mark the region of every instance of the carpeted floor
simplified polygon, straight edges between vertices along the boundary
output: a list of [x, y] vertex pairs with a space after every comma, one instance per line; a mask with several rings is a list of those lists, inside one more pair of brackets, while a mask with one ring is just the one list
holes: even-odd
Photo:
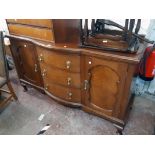
[[[78, 109], [70, 108], [59, 104], [54, 101], [48, 96], [41, 93], [34, 89], [29, 88], [28, 92], [23, 92], [23, 88], [20, 85], [15, 71], [11, 71], [10, 76], [13, 86], [21, 104], [17, 104], [13, 101], [0, 115], [0, 135], [36, 135], [46, 124], [50, 124], [50, 128], [43, 134], [50, 135], [56, 134], [65, 135], [74, 135], [72, 134], [81, 135], [104, 135], [108, 134], [112, 135], [116, 134], [116, 130], [114, 126], [109, 122], [103, 119], [86, 113]], [[133, 109], [130, 114], [129, 120], [122, 134], [128, 135], [132, 134], [145, 135], [150, 134], [148, 135], [154, 134], [155, 118], [155, 97], [146, 95], [141, 97], [137, 96], [134, 103]], [[41, 121], [38, 119], [41, 114], [45, 115]]]

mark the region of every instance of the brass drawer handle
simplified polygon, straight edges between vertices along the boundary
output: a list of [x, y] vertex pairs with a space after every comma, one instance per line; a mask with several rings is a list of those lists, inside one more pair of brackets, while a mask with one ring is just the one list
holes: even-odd
[[67, 84], [68, 86], [71, 85], [71, 78], [69, 76], [67, 79]]
[[35, 70], [33, 71], [38, 72], [38, 68], [37, 64], [33, 65], [35, 66]]
[[69, 69], [70, 69], [71, 65], [71, 61], [66, 61], [66, 68]]
[[88, 80], [84, 80], [84, 90], [88, 90], [89, 84]]
[[71, 100], [72, 99], [72, 95], [73, 95], [70, 91], [68, 94], [68, 98]]
[[45, 68], [42, 73], [42, 77], [45, 77], [46, 76], [46, 72], [47, 72]]
[[45, 90], [48, 90], [49, 86], [48, 83], [45, 87]]
[[44, 61], [43, 54], [40, 54], [39, 58], [39, 62], [43, 62]]

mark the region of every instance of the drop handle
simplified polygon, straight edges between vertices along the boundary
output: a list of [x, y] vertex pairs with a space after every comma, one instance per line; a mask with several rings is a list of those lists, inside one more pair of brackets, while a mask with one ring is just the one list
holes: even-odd
[[67, 79], [67, 84], [68, 86], [71, 85], [71, 78], [69, 76]]
[[40, 54], [39, 59], [40, 62], [43, 62], [44, 60], [43, 56], [44, 55]]
[[71, 100], [72, 99], [72, 95], [73, 95], [70, 91], [68, 94], [68, 98]]
[[89, 86], [89, 84], [88, 80], [84, 80], [84, 90], [87, 90]]
[[45, 77], [47, 71], [46, 70], [45, 68], [42, 73], [42, 77]]
[[48, 90], [49, 85], [48, 84], [45, 86], [45, 90]]
[[33, 70], [36, 72], [38, 72], [38, 67], [36, 63], [34, 66], [35, 69]]
[[66, 61], [66, 68], [69, 69], [70, 69], [71, 65], [71, 61]]

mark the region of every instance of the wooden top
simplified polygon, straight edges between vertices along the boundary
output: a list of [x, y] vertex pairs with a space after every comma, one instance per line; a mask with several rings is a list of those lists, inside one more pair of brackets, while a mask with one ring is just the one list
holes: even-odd
[[143, 53], [143, 44], [137, 53], [136, 54], [128, 53], [117, 52], [107, 51], [100, 50], [88, 48], [81, 48], [74, 44], [61, 44], [63, 43], [56, 44], [49, 42], [40, 41], [33, 39], [23, 37], [14, 35], [6, 35], [6, 37], [30, 42], [36, 45], [37, 46], [51, 50], [55, 50], [63, 52], [67, 51], [68, 52], [80, 54], [89, 55], [102, 58], [103, 57], [108, 59], [117, 61], [130, 63], [133, 64], [138, 64]]
[[42, 27], [51, 29], [52, 27], [52, 20], [50, 19], [8, 19], [6, 20], [8, 24], [17, 24], [22, 25], [20, 24], [34, 26], [38, 27]]

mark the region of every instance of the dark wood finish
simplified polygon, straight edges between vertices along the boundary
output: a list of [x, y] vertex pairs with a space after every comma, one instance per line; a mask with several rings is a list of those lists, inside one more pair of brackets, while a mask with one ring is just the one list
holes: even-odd
[[53, 25], [55, 40], [56, 43], [74, 43], [78, 45], [79, 45], [80, 41], [80, 19], [58, 19], [60, 20], [54, 19], [53, 21], [52, 19]]
[[29, 26], [25, 25], [9, 24], [8, 23], [8, 27], [10, 34], [18, 35], [27, 37], [34, 38], [45, 41], [52, 41], [50, 42], [54, 41], [53, 31], [52, 29], [48, 29]]
[[[79, 36], [78, 26], [79, 20], [52, 20], [53, 24], [53, 29], [55, 37], [55, 44], [50, 42], [39, 41], [36, 39], [12, 35], [6, 36], [11, 39], [11, 47], [18, 74], [22, 85], [29, 85], [41, 90], [44, 90], [46, 94], [50, 96], [57, 101], [67, 106], [80, 107], [85, 111], [104, 118], [112, 122], [117, 128], [119, 132], [122, 131], [127, 120], [128, 113], [131, 105], [130, 103], [133, 102], [134, 96], [131, 92], [130, 88], [136, 65], [137, 65], [141, 57], [141, 51], [138, 51], [137, 54], [132, 54], [104, 51], [93, 49], [77, 48]], [[38, 72], [34, 73], [34, 64], [36, 63], [38, 67]], [[85, 36], [88, 30], [86, 26]], [[22, 48], [26, 44], [28, 48]]]
[[[40, 68], [37, 57], [36, 52], [35, 46], [31, 43], [24, 41], [15, 40], [11, 39], [11, 48], [12, 54], [14, 58], [14, 60], [20, 80], [23, 80], [28, 81], [28, 82], [33, 84], [34, 85], [41, 87], [43, 86], [42, 81]], [[26, 91], [25, 87], [24, 88]]]

